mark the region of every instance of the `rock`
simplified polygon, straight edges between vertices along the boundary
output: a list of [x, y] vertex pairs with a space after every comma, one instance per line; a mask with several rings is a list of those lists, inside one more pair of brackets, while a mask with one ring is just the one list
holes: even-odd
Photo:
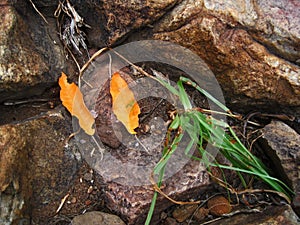
[[42, 115], [13, 124], [9, 124], [0, 126], [0, 151], [1, 155], [0, 162], [0, 188], [1, 208], [0, 213], [1, 215], [0, 224], [13, 224], [29, 218], [39, 224], [47, 224], [48, 219], [55, 214], [55, 210], [59, 206], [61, 198], [65, 195], [73, 179], [78, 167], [78, 162], [75, 156], [76, 147], [73, 140], [70, 142], [70, 146], [66, 149], [64, 140], [72, 132], [70, 120], [66, 118], [62, 110], [58, 108]]
[[[299, 76], [300, 72], [299, 63], [300, 56], [299, 45], [300, 34], [299, 30], [299, 5], [297, 1], [287, 0], [260, 2], [252, 2], [240, 0], [223, 1], [211, 0], [199, 0], [195, 1], [185, 0], [180, 1], [170, 0], [166, 1], [158, 0], [147, 3], [139, 0], [118, 2], [114, 1], [106, 1], [102, 3], [89, 0], [87, 1], [70, 1], [74, 7], [83, 18], [87, 24], [91, 25], [91, 29], [86, 29], [87, 39], [91, 47], [98, 48], [108, 45], [114, 46], [122, 42], [126, 37], [128, 41], [143, 39], [159, 39], [174, 42], [186, 47], [195, 52], [205, 60], [216, 76], [222, 87], [228, 104], [234, 109], [245, 110], [273, 111], [295, 113], [294, 107], [299, 110], [300, 100]], [[54, 69], [61, 68], [63, 60], [49, 41], [43, 27], [36, 32], [38, 26], [31, 23], [27, 25], [38, 35], [21, 47], [27, 50], [38, 45], [35, 40], [42, 39], [46, 43], [32, 54], [40, 67], [29, 73], [32, 74], [44, 74], [49, 72], [49, 65], [46, 59], [38, 59], [41, 49], [48, 49], [42, 53], [51, 59], [60, 59], [50, 64], [55, 65], [51, 74], [57, 74]], [[46, 15], [53, 14], [53, 8], [57, 0], [53, 3], [46, 0], [36, 3]], [[31, 13], [36, 16], [29, 21], [43, 21], [30, 5]], [[15, 37], [16, 49], [19, 42]], [[36, 84], [40, 81], [33, 80]]]
[[[144, 223], [154, 194], [152, 186], [133, 186], [123, 185], [116, 183], [109, 182], [107, 186], [106, 196], [107, 200], [107, 207], [118, 214], [122, 215], [127, 224], [142, 224]], [[187, 165], [178, 172], [164, 182], [163, 192], [170, 197], [182, 201], [188, 201], [193, 198], [198, 194], [210, 190], [211, 186], [210, 185], [209, 177], [204, 168], [199, 168], [199, 164], [195, 161], [190, 161]], [[151, 222], [155, 225], [159, 220], [159, 215], [172, 204], [169, 200], [160, 195], [157, 200], [154, 214]], [[136, 173], [133, 170], [132, 173]]]
[[21, 2], [20, 5], [16, 4], [17, 9], [9, 4], [1, 6], [0, 18], [2, 22], [0, 28], [0, 102], [10, 99], [22, 98], [40, 94], [47, 88], [53, 85], [57, 80], [65, 64], [65, 59], [64, 54], [59, 43], [59, 39], [56, 31], [54, 31], [55, 26], [55, 22], [54, 18], [50, 19], [48, 26], [37, 13], [29, 2]]
[[292, 209], [289, 205], [285, 205], [283, 206], [269, 206], [264, 210], [258, 214], [257, 213], [247, 214], [238, 214], [233, 216], [229, 218], [222, 219], [216, 222], [210, 223], [213, 225], [224, 225], [228, 224], [235, 225], [245, 224], [250, 225], [262, 225], [275, 224], [273, 225], [287, 224], [294, 225], [299, 224], [299, 219]]
[[[113, 148], [117, 148], [121, 145], [122, 137], [121, 127], [118, 129], [114, 129], [113, 124], [116, 124], [117, 119], [112, 111], [112, 98], [110, 92], [110, 80], [107, 80], [100, 91], [96, 103], [95, 110], [97, 114], [97, 116], [95, 119], [96, 129], [99, 136], [102, 142]], [[123, 79], [125, 79], [128, 84], [134, 80], [128, 74], [121, 72], [120, 73]], [[123, 126], [119, 122], [119, 126]]]
[[[111, 116], [111, 100], [108, 88], [109, 77], [107, 63], [108, 57], [104, 55], [95, 61], [94, 65], [89, 67], [83, 74], [82, 79], [93, 85], [92, 87], [86, 84], [82, 84], [82, 91], [85, 97], [87, 107], [94, 109], [97, 115], [96, 122], [97, 133], [101, 142], [105, 144], [105, 148], [102, 161], [97, 151], [93, 151], [93, 155], [89, 154], [95, 146], [89, 146], [88, 141], [89, 137], [78, 135], [79, 142], [83, 143], [81, 148], [83, 156], [89, 164], [101, 178], [106, 186], [105, 193], [106, 205], [110, 210], [118, 215], [129, 224], [140, 224], [144, 223], [153, 197], [154, 191], [153, 186], [150, 181], [150, 176], [156, 163], [161, 159], [161, 154], [166, 132], [166, 123], [168, 119], [168, 110], [172, 101], [167, 104], [169, 99], [165, 102], [157, 107], [157, 103], [161, 98], [157, 97], [159, 100], [145, 100], [149, 96], [148, 89], [155, 93], [161, 92], [160, 96], [167, 98], [168, 94], [163, 91], [158, 83], [147, 82], [142, 79], [136, 81], [137, 85], [132, 87], [135, 97], [144, 101], [139, 102], [144, 114], [148, 116], [147, 121], [140, 122], [147, 124], [151, 127], [151, 131], [147, 134], [137, 134], [137, 136], [131, 135], [121, 123], [118, 124], [123, 127], [119, 127]], [[168, 162], [165, 172], [165, 179], [162, 190], [166, 194], [171, 197], [181, 201], [188, 200], [201, 191], [205, 191], [211, 188], [211, 184], [206, 169], [197, 162], [182, 154], [189, 141], [185, 134], [178, 148]], [[168, 207], [173, 203], [167, 199], [160, 195], [156, 204], [156, 209], [152, 222], [155, 224], [159, 219], [159, 215]], [[129, 78], [132, 73], [129, 67], [120, 73], [125, 80], [129, 83]], [[111, 54], [113, 62], [116, 62], [118, 58]], [[117, 137], [113, 135], [114, 131]]]
[[178, 224], [174, 218], [168, 217], [168, 219], [167, 217], [162, 225], [178, 225]]
[[0, 164], [1, 168], [0, 173], [0, 192], [3, 192], [9, 185], [13, 180], [13, 183], [18, 183], [18, 180], [14, 180], [20, 172], [26, 168], [26, 160], [24, 160], [24, 164], [21, 163], [22, 159], [26, 158], [26, 152], [22, 152], [22, 149], [25, 147], [26, 141], [24, 137], [21, 134], [15, 127], [10, 125], [0, 127], [1, 138], [0, 139], [1, 146], [0, 151], [1, 158], [0, 159]]
[[231, 212], [232, 208], [228, 200], [223, 196], [216, 196], [208, 200], [207, 204], [210, 214], [216, 216], [222, 216], [223, 214], [227, 214]]
[[269, 157], [271, 159], [273, 171], [280, 178], [290, 187], [294, 190], [296, 195], [294, 198], [293, 204], [296, 212], [300, 215], [300, 201], [299, 203], [300, 195], [299, 165], [300, 159], [300, 135], [295, 131], [283, 122], [277, 121], [273, 121], [262, 129], [262, 136], [260, 139], [260, 145], [262, 145], [265, 152]]
[[194, 219], [198, 221], [200, 221], [207, 217], [209, 213], [209, 210], [203, 207], [199, 208], [198, 208], [193, 216]]
[[148, 3], [140, 0], [130, 1], [114, 1], [110, 0], [103, 3], [104, 13], [107, 19], [106, 23], [106, 27], [108, 34], [109, 44], [115, 44], [127, 36], [131, 32], [142, 27], [146, 26], [151, 24], [158, 19], [164, 14], [179, 1], [175, 0], [155, 0]]
[[286, 0], [262, 2], [237, 0], [225, 1], [209, 0], [157, 1], [146, 6], [138, 1], [132, 2], [113, 3], [109, 1], [104, 4], [104, 13], [107, 18], [106, 24], [109, 43], [114, 45], [120, 43], [126, 36], [128, 41], [144, 39], [158, 39], [173, 42], [188, 48], [198, 54], [209, 66], [216, 76], [223, 89], [227, 102], [233, 109], [246, 111], [250, 110], [269, 111], [276, 112], [287, 111], [292, 114], [296, 111], [287, 107], [294, 107], [299, 110], [300, 100], [300, 93], [299, 42], [300, 38], [299, 25], [299, 2], [290, 0]]
[[194, 214], [198, 207], [196, 204], [194, 205], [183, 205], [175, 209], [172, 214], [175, 219], [179, 222], [183, 222]]
[[299, 42], [300, 33], [299, 26], [300, 19], [299, 14], [299, 2], [287, 0], [260, 2], [261, 1], [250, 2], [242, 0], [226, 1], [208, 0], [204, 0], [204, 7], [217, 15], [221, 18], [231, 18], [245, 28], [249, 28], [249, 32], [254, 39], [264, 45], [272, 52], [283, 57], [289, 61], [296, 62], [299, 58], [299, 47], [296, 42]]
[[[228, 102], [234, 107], [238, 101], [238, 107], [245, 105], [246, 110], [259, 106], [262, 111], [261, 105], [280, 104], [278, 105], [300, 106], [300, 87], [299, 78], [300, 70], [299, 66], [283, 60], [284, 56], [295, 61], [299, 53], [298, 44], [300, 37], [299, 28], [285, 27], [285, 31], [279, 31], [289, 17], [287, 12], [283, 10], [282, 18], [271, 19], [267, 15], [263, 5], [258, 5], [244, 1], [189, 1], [187, 0], [180, 3], [166, 16], [161, 19], [158, 23], [154, 25], [152, 37], [156, 39], [164, 40], [174, 42], [184, 46], [194, 51], [205, 60], [216, 76], [225, 93]], [[297, 16], [293, 21], [294, 27], [299, 27], [299, 15], [297, 6], [292, 7], [295, 1], [279, 1], [282, 2], [289, 2], [290, 8], [290, 13]], [[268, 35], [261, 32], [263, 23], [255, 23], [258, 21], [265, 21], [268, 17], [271, 22], [273, 27]], [[270, 42], [277, 42], [272, 37], [276, 37], [284, 42], [289, 40], [289, 46], [284, 51], [281, 43], [275, 47]], [[266, 3], [268, 6], [279, 4], [278, 1], [270, 1]], [[270, 52], [275, 52], [268, 47], [272, 45], [272, 49], [277, 49], [276, 52], [280, 58]], [[262, 43], [256, 40], [258, 36], [266, 41]], [[252, 37], [255, 33], [256, 38]], [[267, 110], [266, 106], [263, 110]], [[293, 37], [290, 39], [286, 37]]]
[[284, 0], [278, 1], [258, 1], [255, 3], [253, 5], [256, 10], [258, 20], [255, 23], [254, 29], [250, 29], [250, 33], [254, 39], [261, 43], [265, 46], [272, 52], [281, 57], [296, 64], [300, 65], [300, 51], [298, 43], [299, 43], [300, 31], [299, 26], [300, 22], [299, 11], [300, 4], [298, 1]]
[[98, 211], [91, 211], [93, 212], [88, 212], [82, 215], [75, 216], [72, 221], [71, 224], [74, 225], [116, 225], [125, 225], [125, 224], [118, 216], [102, 212]]

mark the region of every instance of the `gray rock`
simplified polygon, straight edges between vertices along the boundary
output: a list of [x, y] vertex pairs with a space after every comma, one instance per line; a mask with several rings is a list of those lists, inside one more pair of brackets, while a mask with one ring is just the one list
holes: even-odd
[[230, 1], [204, 0], [204, 7], [214, 13], [218, 14], [219, 18], [230, 17], [232, 18], [246, 29], [249, 30], [251, 35], [258, 41], [263, 44], [271, 51], [290, 61], [295, 62], [300, 59], [299, 46], [300, 30], [299, 25], [300, 19], [299, 15], [300, 11], [300, 2], [287, 0], [271, 1], [258, 1], [236, 0]]
[[88, 212], [82, 215], [75, 216], [72, 221], [71, 224], [74, 225], [125, 225], [125, 224], [118, 216], [102, 212], [98, 211], [91, 211], [93, 212]]
[[273, 172], [278, 176], [294, 190], [296, 195], [293, 202], [294, 206], [296, 212], [300, 215], [300, 201], [299, 203], [300, 195], [299, 165], [300, 159], [300, 135], [295, 131], [283, 122], [277, 121], [272, 121], [269, 125], [265, 126], [262, 130], [262, 136], [260, 140], [265, 152], [271, 159], [272, 163]]

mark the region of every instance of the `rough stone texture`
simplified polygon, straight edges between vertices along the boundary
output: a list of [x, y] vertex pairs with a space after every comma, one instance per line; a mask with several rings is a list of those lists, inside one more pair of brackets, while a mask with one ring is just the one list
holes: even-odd
[[[7, 99], [22, 98], [39, 94], [44, 90], [52, 85], [57, 79], [64, 66], [65, 58], [58, 39], [57, 32], [51, 29], [42, 19], [33, 8], [29, 2], [22, 2], [18, 7], [14, 7], [8, 4], [1, 6], [0, 16], [1, 20], [0, 31], [0, 92], [1, 102]], [[55, 24], [55, 20], [53, 18], [48, 21]]]
[[27, 219], [31, 216], [32, 222], [39, 224], [44, 224], [47, 219], [55, 214], [53, 204], [58, 206], [77, 170], [78, 163], [72, 150], [75, 150], [74, 143], [68, 148], [64, 147], [64, 139], [71, 133], [70, 120], [66, 119], [61, 110], [57, 109], [43, 115], [12, 125], [4, 125], [0, 127], [0, 150], [1, 154], [0, 163], [0, 190], [1, 208], [0, 213], [1, 215], [0, 224], [9, 224]]
[[[109, 182], [107, 188], [106, 194], [107, 198], [107, 207], [119, 215], [129, 224], [144, 224], [151, 202], [154, 192], [152, 186], [132, 186], [117, 184], [119, 183]], [[207, 173], [204, 168], [199, 168], [199, 162], [191, 161], [177, 173], [168, 179], [163, 184], [162, 191], [170, 197], [180, 201], [189, 201], [199, 194], [209, 190], [211, 188], [208, 174]], [[172, 202], [160, 195], [159, 194], [152, 220], [153, 225], [158, 223], [160, 214], [167, 208], [173, 204]], [[144, 179], [149, 179], [148, 177], [144, 177]]]
[[179, 222], [183, 222], [192, 216], [195, 211], [197, 210], [198, 206], [198, 205], [194, 204], [196, 205], [183, 205], [177, 208], [173, 211], [172, 216]]
[[270, 206], [261, 213], [241, 214], [236, 215], [229, 218], [223, 219], [216, 222], [210, 223], [213, 225], [228, 225], [226, 224], [237, 225], [243, 224], [252, 225], [270, 225], [268, 224], [277, 225], [285, 224], [294, 225], [299, 224], [299, 219], [292, 209], [289, 205], [284, 205], [286, 206]]
[[179, 0], [154, 0], [150, 2], [146, 1], [137, 0], [131, 1], [126, 0], [124, 1], [116, 1], [110, 0], [108, 1], [104, 1], [103, 6], [105, 15], [107, 16], [106, 28], [109, 34], [109, 44], [115, 44], [116, 40], [118, 43], [122, 37], [123, 39], [125, 35], [127, 35], [134, 30], [150, 24], [161, 17], [170, 8], [176, 4]]
[[8, 125], [0, 127], [1, 139], [0, 137], [1, 148], [1, 152], [0, 164], [1, 168], [0, 173], [0, 191], [3, 192], [13, 180], [15, 177], [14, 173], [20, 173], [24, 166], [20, 165], [20, 169], [18, 164], [26, 155], [22, 151], [25, 145], [25, 140], [13, 125]]
[[91, 211], [93, 212], [88, 212], [82, 215], [75, 216], [72, 221], [72, 225], [115, 225], [125, 225], [125, 224], [120, 218], [115, 215], [110, 214], [102, 212], [96, 211]]
[[[241, 110], [269, 110], [272, 105], [271, 111], [295, 113], [295, 108], [299, 110], [300, 100], [299, 76], [300, 72], [299, 65], [299, 36], [299, 2], [293, 0], [267, 1], [269, 2], [242, 0], [221, 1], [213, 0], [173, 0], [165, 1], [157, 0], [149, 2], [123, 0], [125, 1], [70, 1], [85, 20], [92, 28], [86, 30], [89, 45], [98, 48], [107, 45], [117, 45], [129, 36], [128, 40], [147, 39], [152, 38], [171, 41], [187, 47], [195, 52], [205, 60], [216, 75], [224, 91], [228, 104]], [[30, 82], [35, 83], [42, 81], [39, 77], [42, 73], [44, 80], [50, 69], [48, 65], [55, 65], [53, 69], [60, 67], [63, 61], [59, 53], [52, 53], [55, 47], [47, 36], [56, 32], [47, 32], [42, 20], [30, 6], [31, 12], [30, 17], [25, 13], [26, 17], [21, 18], [14, 12], [8, 14], [12, 14], [16, 19], [6, 19], [12, 24], [17, 24], [10, 29], [18, 34], [12, 36], [16, 47], [23, 50], [25, 59], [33, 58], [40, 65], [30, 72]], [[55, 4], [46, 0], [35, 3], [47, 15], [53, 14]], [[33, 38], [30, 38], [28, 32], [23, 32], [26, 42], [19, 47], [18, 33], [25, 31], [32, 30]], [[32, 22], [20, 26], [18, 25], [26, 22], [33, 21], [39, 21], [39, 26], [32, 26]], [[26, 51], [34, 47], [31, 53], [34, 57], [26, 57]], [[44, 40], [43, 44], [37, 44], [36, 40]], [[13, 76], [19, 78], [23, 73]], [[32, 87], [31, 92], [37, 93]], [[29, 61], [30, 66], [25, 68], [33, 68]], [[52, 72], [51, 76], [58, 73]], [[42, 51], [43, 47], [48, 51]], [[52, 76], [49, 80], [55, 80]], [[49, 64], [48, 61], [54, 62]], [[45, 55], [44, 59], [41, 55]]]
[[[166, 16], [161, 19], [158, 23], [154, 25], [153, 34], [153, 38], [174, 42], [184, 46], [194, 51], [205, 60], [216, 75], [218, 80], [223, 88], [229, 104], [230, 103], [238, 103], [239, 105], [252, 105], [252, 107], [263, 104], [269, 105], [275, 103], [280, 105], [299, 106], [300, 102], [300, 84], [299, 79], [300, 70], [298, 66], [281, 59], [285, 57], [296, 59], [295, 53], [299, 54], [299, 40], [300, 36], [299, 31], [299, 15], [296, 1], [288, 1], [290, 13], [295, 16], [293, 20], [289, 20], [291, 24], [290, 28], [284, 25], [289, 17], [283, 17], [289, 13], [281, 9], [284, 13], [281, 19], [277, 17], [273, 19], [264, 11], [266, 6], [259, 6], [249, 1], [184, 1], [177, 6]], [[271, 34], [265, 34], [261, 31], [264, 20], [270, 20], [273, 27]], [[281, 56], [279, 57], [271, 53], [272, 49]], [[282, 44], [285, 40], [289, 40], [289, 45]], [[273, 1], [268, 6], [275, 5]], [[281, 1], [280, 5], [287, 1]], [[279, 29], [285, 27], [285, 31]], [[275, 41], [275, 37], [281, 41]], [[274, 42], [278, 43], [276, 45], [272, 44]], [[284, 50], [285, 54], [280, 54]], [[273, 112], [277, 108], [272, 108]], [[258, 42], [256, 39], [262, 39]], [[291, 7], [294, 3], [295, 7]]]
[[[295, 113], [295, 108], [299, 111], [300, 98], [299, 42], [300, 38], [299, 25], [299, 2], [292, 0], [269, 1], [265, 2], [244, 0], [219, 1], [215, 0], [185, 0], [175, 2], [155, 1], [146, 6], [138, 2], [126, 1], [115, 3], [109, 1], [104, 4], [104, 12], [107, 17], [107, 33], [110, 45], [122, 42], [122, 37], [128, 37], [127, 41], [131, 41], [143, 39], [157, 39], [175, 42], [192, 50], [205, 60], [215, 74], [223, 89], [227, 102], [237, 109], [246, 111], [255, 109], [268, 111], [272, 105], [272, 111]], [[143, 15], [137, 13], [138, 9]]]
[[299, 15], [300, 11], [300, 3], [297, 1], [284, 0], [276, 1], [256, 1], [240, 0], [230, 1], [220, 0], [222, 1], [214, 0], [204, 0], [204, 7], [209, 10], [222, 16], [227, 16], [232, 18], [241, 25], [246, 28], [249, 32], [258, 42], [263, 43], [268, 49], [286, 59], [293, 62], [299, 61], [299, 44], [300, 30], [299, 25], [300, 19]]
[[263, 128], [262, 133], [262, 137], [260, 141], [266, 153], [271, 159], [273, 163], [274, 173], [282, 175], [281, 179], [283, 179], [288, 185], [294, 189], [296, 195], [294, 198], [293, 204], [296, 212], [300, 215], [300, 181], [299, 177], [300, 159], [300, 135], [287, 125], [285, 123], [278, 121], [272, 121], [270, 124]]
[[[22, 151], [25, 145], [25, 140], [17, 130], [14, 126], [10, 125], [0, 127], [0, 224], [9, 224], [16, 218], [20, 211], [23, 207], [24, 203], [24, 196], [21, 196], [20, 191], [20, 177], [17, 175], [23, 172], [22, 171], [26, 170], [27, 165], [26, 160], [26, 152]], [[27, 188], [25, 187], [26, 192], [28, 192]], [[2, 192], [6, 190], [5, 194]], [[20, 163], [23, 161], [25, 163]], [[7, 186], [12, 185], [9, 187]]]
[[[247, 0], [194, 0], [157, 0], [144, 2], [139, 0], [105, 1], [70, 1], [92, 28], [86, 30], [89, 45], [97, 48], [106, 45], [116, 45], [125, 40], [149, 39], [153, 38], [174, 42], [187, 47], [195, 52], [205, 60], [216, 75], [224, 90], [229, 103], [248, 110], [245, 106], [249, 103], [249, 108], [276, 112], [282, 109], [270, 105], [300, 107], [299, 88], [299, 2], [292, 0], [251, 1]], [[45, 224], [50, 214], [54, 215], [53, 209], [57, 208], [74, 173], [75, 163], [69, 149], [63, 149], [63, 140], [71, 131], [70, 122], [63, 119], [59, 111], [51, 115], [47, 115], [14, 124], [1, 126], [0, 145], [0, 153], [1, 223], [8, 223], [12, 220], [24, 223], [30, 213], [35, 224]], [[14, 7], [7, 1], [1, 1], [0, 50], [0, 102], [10, 98], [29, 97], [40, 92], [56, 81], [65, 63], [65, 59], [60, 46], [54, 44], [59, 42], [53, 14], [58, 1], [34, 1], [51, 25], [47, 26], [28, 1], [13, 1]], [[118, 172], [112, 180], [105, 178], [109, 185], [106, 194], [109, 208], [120, 214], [130, 223], [143, 223], [153, 194], [153, 187], [129, 187], [114, 183], [114, 179], [123, 179]], [[179, 173], [163, 187], [163, 191], [172, 197], [177, 196], [180, 201], [193, 196], [206, 188], [209, 183], [206, 173], [198, 170], [198, 165], [190, 164], [188, 168], [182, 170], [183, 174]], [[266, 215], [275, 215], [275, 222], [288, 223], [285, 216], [277, 212]], [[162, 197], [157, 204], [157, 209], [162, 210], [171, 203]], [[257, 215], [244, 216], [243, 221], [254, 221], [263, 223]], [[116, 173], [124, 168], [113, 164], [106, 169], [115, 168]], [[294, 201], [294, 207], [299, 209], [299, 193]], [[295, 169], [285, 163], [282, 157], [286, 172]], [[295, 221], [290, 208], [285, 211]], [[152, 221], [156, 221], [160, 211], [158, 211]], [[298, 156], [290, 161], [296, 163]], [[299, 187], [299, 181], [296, 182], [296, 191]], [[132, 150], [130, 154], [139, 153]], [[126, 171], [130, 174], [135, 171]]]
[[250, 34], [258, 41], [264, 44], [269, 50], [277, 55], [297, 64], [300, 65], [300, 47], [299, 43], [300, 33], [300, 26], [299, 28], [300, 20], [299, 14], [300, 12], [300, 1], [280, 0], [282, 1], [257, 1], [253, 3], [254, 8], [257, 14], [257, 22], [254, 18], [255, 24], [253, 31], [250, 27]]

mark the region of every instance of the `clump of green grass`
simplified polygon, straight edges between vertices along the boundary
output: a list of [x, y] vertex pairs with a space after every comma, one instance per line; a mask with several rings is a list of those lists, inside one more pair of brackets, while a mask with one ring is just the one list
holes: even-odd
[[[189, 135], [190, 141], [185, 150], [184, 154], [189, 155], [192, 159], [202, 161], [208, 169], [213, 166], [223, 169], [227, 169], [236, 171], [241, 180], [245, 188], [247, 185], [242, 173], [248, 174], [262, 180], [287, 200], [292, 198], [293, 192], [288, 186], [278, 179], [273, 177], [268, 174], [267, 169], [264, 164], [245, 147], [239, 139], [231, 127], [224, 121], [216, 119], [210, 115], [205, 114], [208, 110], [193, 108], [190, 100], [183, 85], [185, 83], [192, 86], [218, 106], [222, 111], [213, 113], [220, 113], [231, 117], [235, 117], [228, 108], [216, 99], [210, 94], [201, 88], [195, 83], [189, 79], [184, 77], [180, 77], [176, 88], [160, 78], [154, 78], [158, 81], [172, 93], [178, 97], [184, 109], [182, 113], [177, 114], [169, 126], [166, 138], [169, 140], [172, 131], [177, 131], [175, 137], [165, 144], [161, 160], [158, 162], [153, 171], [153, 175], [159, 175], [156, 184], [158, 188], [161, 186], [164, 174], [165, 167], [174, 152], [176, 151], [178, 144], [182, 139], [185, 132]], [[219, 149], [219, 151], [232, 165], [223, 165], [213, 160], [213, 156], [203, 148], [203, 143], [208, 143]], [[145, 224], [150, 224], [158, 194], [157, 189], [154, 194]], [[195, 144], [202, 158], [199, 158], [189, 154], [190, 150]]]

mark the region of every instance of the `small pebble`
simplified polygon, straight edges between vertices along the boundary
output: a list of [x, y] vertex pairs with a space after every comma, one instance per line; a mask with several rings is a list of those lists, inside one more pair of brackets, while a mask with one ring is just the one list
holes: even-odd
[[92, 201], [90, 200], [86, 200], [85, 203], [86, 207], [87, 206], [91, 205]]
[[223, 196], [216, 196], [207, 201], [209, 202], [207, 203], [210, 214], [216, 216], [222, 216], [223, 214], [227, 214], [231, 212], [232, 208], [228, 200]]

